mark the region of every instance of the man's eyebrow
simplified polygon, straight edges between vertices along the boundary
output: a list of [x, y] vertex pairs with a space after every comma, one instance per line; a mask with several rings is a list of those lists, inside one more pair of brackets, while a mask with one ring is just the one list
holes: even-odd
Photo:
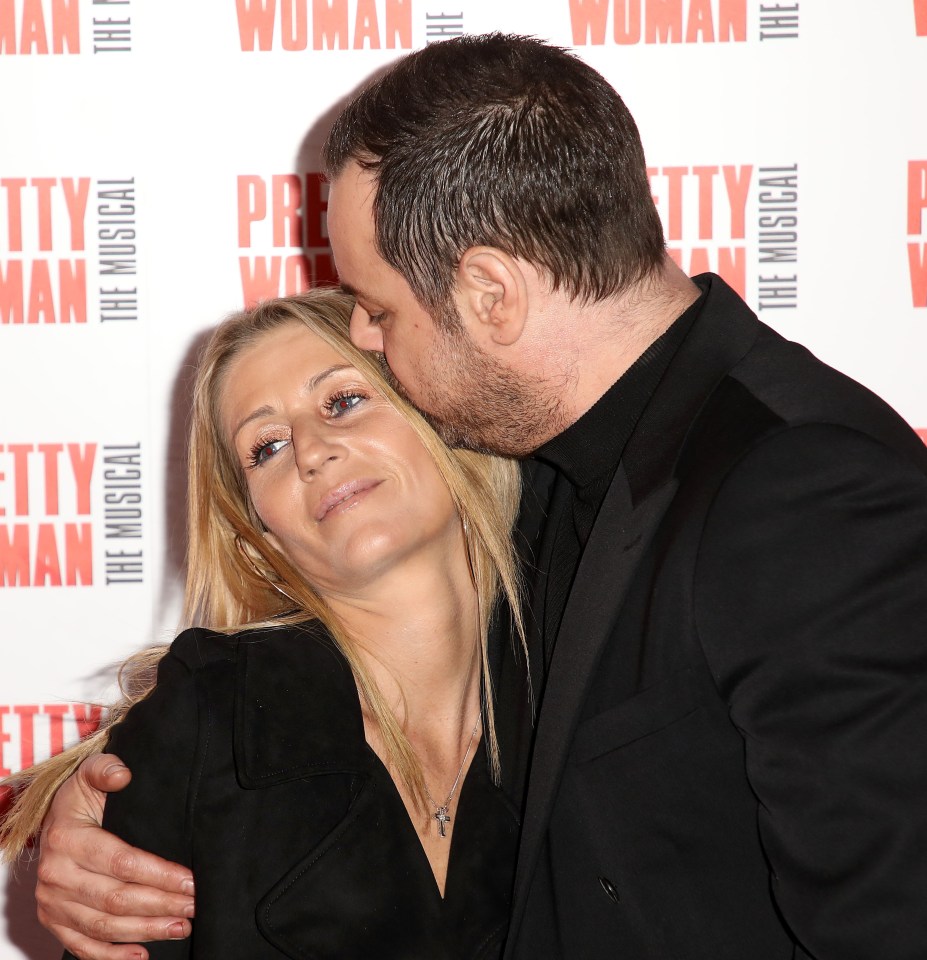
[[340, 282], [340, 288], [342, 292], [352, 297], [357, 301], [363, 300], [369, 304], [378, 302], [376, 297], [373, 297], [355, 288], [348, 283]]

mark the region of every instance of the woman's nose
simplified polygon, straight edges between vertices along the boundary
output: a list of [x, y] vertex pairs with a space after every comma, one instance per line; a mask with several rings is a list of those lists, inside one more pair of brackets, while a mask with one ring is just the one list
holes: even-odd
[[298, 471], [301, 479], [310, 480], [314, 477], [329, 464], [339, 459], [342, 454], [341, 445], [333, 438], [326, 437], [322, 431], [304, 429], [298, 431], [294, 429], [293, 442], [294, 454]]

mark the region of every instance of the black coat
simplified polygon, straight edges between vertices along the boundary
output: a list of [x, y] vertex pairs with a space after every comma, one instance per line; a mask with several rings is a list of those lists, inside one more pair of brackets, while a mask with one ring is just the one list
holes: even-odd
[[318, 960], [484, 960], [500, 955], [507, 925], [518, 828], [516, 809], [490, 781], [482, 745], [475, 755], [456, 803], [453, 842], [444, 900], [440, 896], [426, 856], [391, 778], [366, 742], [357, 690], [347, 663], [318, 624], [247, 631], [229, 637], [198, 629], [183, 632], [161, 664], [157, 686], [150, 698], [133, 708], [112, 734], [109, 746], [134, 772], [130, 787], [107, 798], [103, 825], [134, 844], [191, 867], [196, 878], [197, 912], [191, 940], [147, 945], [153, 960], [276, 960], [283, 957]]
[[[605, 960], [924, 960], [927, 947], [927, 447], [882, 401], [764, 326], [720, 279], [706, 274], [707, 299], [636, 427], [583, 554], [559, 632], [540, 706], [518, 865], [508, 959]], [[530, 478], [542, 507], [553, 471], [535, 464]], [[542, 509], [523, 516], [524, 532], [544, 544]], [[527, 743], [517, 715], [508, 714], [503, 743]]]

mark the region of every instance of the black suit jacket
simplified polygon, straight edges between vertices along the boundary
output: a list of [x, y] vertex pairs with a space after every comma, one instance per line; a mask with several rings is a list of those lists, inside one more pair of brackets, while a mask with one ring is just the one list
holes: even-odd
[[[883, 402], [763, 325], [718, 277], [696, 278], [708, 292], [700, 311], [635, 429], [585, 549], [557, 638], [537, 722], [507, 958], [666, 960], [923, 960], [927, 947], [927, 448]], [[542, 507], [550, 469], [535, 464], [531, 481]], [[537, 509], [524, 517], [529, 538], [544, 524]]]
[[115, 728], [108, 747], [122, 757], [134, 773], [130, 786], [107, 799], [103, 825], [132, 843], [193, 868], [197, 886], [197, 915], [191, 940], [147, 945], [153, 960], [278, 960], [285, 957], [303, 960], [486, 960], [500, 955], [507, 926], [518, 829], [517, 810], [490, 781], [481, 745], [461, 788], [444, 900], [440, 896], [416, 832], [385, 768], [366, 743], [357, 691], [350, 669], [322, 627], [308, 625], [250, 630], [230, 637], [198, 629], [183, 632], [160, 665], [157, 689]]

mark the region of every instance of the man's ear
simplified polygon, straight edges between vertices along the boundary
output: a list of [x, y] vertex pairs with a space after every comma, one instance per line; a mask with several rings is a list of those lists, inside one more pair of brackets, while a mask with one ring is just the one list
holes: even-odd
[[528, 289], [525, 276], [517, 260], [498, 248], [481, 246], [469, 248], [461, 257], [457, 271], [457, 288], [458, 306], [471, 335], [478, 341], [487, 341], [500, 346], [508, 346], [516, 342], [523, 334], [528, 311]]

